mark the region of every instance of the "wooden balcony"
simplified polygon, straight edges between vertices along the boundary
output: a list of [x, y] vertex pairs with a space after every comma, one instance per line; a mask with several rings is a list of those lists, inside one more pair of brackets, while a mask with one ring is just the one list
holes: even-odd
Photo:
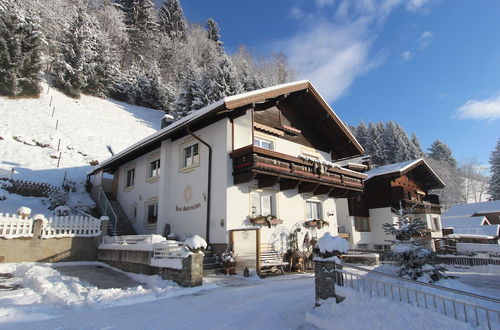
[[[411, 209], [409, 208], [415, 207], [413, 213], [418, 214], [441, 214], [441, 206], [440, 204], [436, 204], [425, 201], [418, 201], [412, 200], [405, 199], [401, 200], [401, 205], [403, 209]], [[399, 201], [393, 203], [393, 207], [397, 209], [399, 209]]]
[[366, 176], [362, 174], [336, 167], [330, 167], [322, 165], [318, 163], [309, 162], [297, 157], [250, 145], [233, 151], [230, 156], [233, 160], [233, 168], [234, 184], [238, 184], [256, 179], [260, 188], [269, 187], [279, 183], [280, 190], [298, 189], [298, 193], [312, 193], [316, 195], [327, 194], [333, 197], [350, 197], [355, 196], [363, 192], [363, 180]]

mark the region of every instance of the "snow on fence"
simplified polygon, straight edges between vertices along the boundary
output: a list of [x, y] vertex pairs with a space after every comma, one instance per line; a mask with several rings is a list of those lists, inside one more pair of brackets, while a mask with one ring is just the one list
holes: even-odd
[[461, 253], [470, 252], [485, 252], [500, 253], [500, 244], [489, 244], [469, 243], [457, 243], [456, 246], [457, 252], [463, 252]]
[[187, 249], [186, 245], [181, 242], [173, 241], [167, 241], [163, 243], [158, 243], [154, 245], [153, 256], [151, 260], [151, 266], [162, 267], [177, 269], [182, 269], [182, 260], [187, 257], [192, 253]]
[[33, 237], [33, 221], [30, 219], [24, 219], [18, 215], [12, 215], [0, 213], [0, 237], [7, 238]]
[[399, 302], [435, 311], [444, 315], [469, 324], [483, 328], [492, 329], [500, 329], [500, 300], [492, 298], [421, 282], [411, 280], [375, 271], [371, 271], [360, 267], [344, 264], [342, 269], [335, 270], [340, 275], [337, 280], [337, 285], [349, 287], [360, 292], [387, 298]]
[[440, 255], [435, 259], [439, 263], [451, 265], [477, 266], [492, 265], [500, 265], [500, 259], [485, 258], [481, 258], [465, 256], [451, 256]]
[[42, 228], [42, 232], [41, 237], [44, 238], [79, 237], [93, 237], [101, 235], [101, 220], [92, 217], [76, 216], [67, 216], [65, 217], [59, 217], [49, 218]]

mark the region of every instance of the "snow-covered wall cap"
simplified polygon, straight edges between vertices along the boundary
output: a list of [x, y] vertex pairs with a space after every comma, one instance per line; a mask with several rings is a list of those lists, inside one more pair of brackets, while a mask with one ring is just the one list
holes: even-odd
[[31, 213], [33, 211], [29, 208], [24, 206], [22, 206], [17, 209], [17, 214], [20, 215], [28, 215], [28, 217]]
[[45, 222], [47, 221], [46, 217], [42, 214], [36, 214], [32, 216], [32, 219], [35, 220], [41, 220]]
[[442, 226], [443, 228], [466, 227], [474, 226], [489, 225], [490, 223], [485, 216], [478, 216], [476, 217], [463, 217], [449, 218], [441, 219]]
[[330, 234], [330, 232], [326, 232], [318, 241], [316, 245], [319, 249], [321, 253], [333, 252], [337, 251], [341, 253], [347, 253], [349, 250], [349, 243], [343, 238], [336, 236], [335, 237]]
[[191, 249], [193, 250], [201, 248], [205, 249], [207, 246], [207, 244], [205, 240], [201, 237], [197, 235], [195, 235], [190, 237], [189, 237], [185, 240], [185, 244]]
[[490, 213], [500, 213], [500, 199], [495, 201], [483, 202], [478, 203], [460, 204], [452, 205], [445, 214], [442, 215], [442, 218], [463, 217], [467, 217], [472, 216], [478, 214], [482, 215], [486, 215]]

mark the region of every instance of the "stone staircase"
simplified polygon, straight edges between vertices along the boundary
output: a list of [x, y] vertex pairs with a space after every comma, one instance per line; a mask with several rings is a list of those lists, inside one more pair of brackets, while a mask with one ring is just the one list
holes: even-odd
[[203, 261], [203, 275], [205, 276], [214, 274], [218, 274], [223, 272], [221, 261], [219, 256], [211, 251], [205, 251], [205, 255]]
[[137, 233], [129, 221], [127, 216], [123, 210], [119, 202], [115, 198], [112, 194], [106, 192], [106, 197], [108, 198], [109, 202], [117, 218], [116, 227], [116, 232], [115, 229], [115, 224], [112, 220], [108, 222], [108, 235], [111, 236], [136, 235]]

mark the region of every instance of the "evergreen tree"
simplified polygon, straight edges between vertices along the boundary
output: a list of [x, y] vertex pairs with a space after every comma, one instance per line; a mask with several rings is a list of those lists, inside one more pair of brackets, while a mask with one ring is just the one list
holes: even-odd
[[231, 59], [235, 67], [237, 76], [237, 80], [241, 83], [244, 91], [251, 91], [259, 89], [264, 87], [264, 80], [262, 76], [258, 73], [256, 65], [251, 55], [244, 46], [240, 46], [238, 52], [233, 55]]
[[457, 168], [457, 162], [455, 158], [454, 158], [451, 150], [450, 147], [439, 140], [435, 140], [428, 150], [429, 151], [428, 156], [433, 159], [440, 161], [444, 161], [450, 164], [453, 168]]
[[159, 11], [159, 16], [160, 20], [159, 23], [161, 31], [166, 34], [169, 38], [174, 39], [181, 39], [185, 37], [185, 32], [187, 28], [187, 23], [181, 6], [179, 0], [165, 0], [161, 7]]
[[369, 142], [369, 130], [365, 123], [361, 120], [358, 126], [354, 128], [354, 134], [359, 143], [362, 145], [366, 152]]
[[154, 42], [155, 37], [154, 32], [158, 26], [156, 22], [156, 12], [154, 8], [154, 4], [149, 0], [119, 0], [118, 2], [124, 13], [124, 23], [126, 24], [129, 41], [128, 47], [129, 53], [126, 57], [126, 61], [125, 65], [129, 67], [133, 63], [143, 61], [147, 58], [150, 58], [152, 49], [156, 46]]
[[221, 48], [223, 44], [220, 38], [220, 28], [219, 28], [217, 23], [213, 18], [209, 18], [207, 21], [206, 26], [207, 35], [208, 39], [213, 41], [217, 45]]
[[381, 166], [387, 164], [384, 154], [383, 143], [383, 134], [385, 129], [383, 123], [379, 122], [380, 123], [369, 123], [368, 130], [368, 137], [367, 141], [369, 141], [366, 149], [366, 153], [371, 156], [372, 163], [377, 166]]
[[30, 17], [30, 13], [22, 12], [15, 2], [11, 0], [0, 0], [0, 94], [9, 96], [30, 95], [38, 95], [40, 90], [38, 74], [41, 68], [41, 55], [40, 51], [42, 38], [39, 26], [37, 22], [36, 18]]
[[80, 7], [77, 14], [70, 23], [66, 34], [61, 42], [61, 52], [54, 65], [55, 85], [71, 97], [79, 97], [82, 91], [87, 87], [89, 78], [93, 73], [95, 65], [95, 59], [98, 55], [97, 50], [97, 41], [98, 27], [96, 21]]
[[410, 147], [411, 159], [416, 159], [424, 157], [424, 153], [422, 149], [419, 141], [418, 138], [415, 133], [412, 133], [411, 139], [410, 142]]
[[493, 200], [500, 200], [500, 138], [497, 141], [496, 147], [491, 153], [489, 161], [490, 161], [490, 167], [491, 177], [489, 183], [488, 192]]
[[395, 260], [395, 266], [398, 267], [398, 275], [402, 277], [407, 276], [414, 280], [424, 280], [431, 283], [446, 277], [444, 274], [445, 268], [436, 265], [434, 253], [425, 247], [427, 240], [423, 239], [427, 227], [426, 223], [417, 218], [412, 220], [411, 218], [415, 216], [412, 209], [405, 210], [401, 209], [397, 212], [398, 219], [397, 223], [387, 223], [383, 224], [383, 228], [386, 235], [392, 235], [396, 239], [392, 241], [393, 247], [392, 254]]

